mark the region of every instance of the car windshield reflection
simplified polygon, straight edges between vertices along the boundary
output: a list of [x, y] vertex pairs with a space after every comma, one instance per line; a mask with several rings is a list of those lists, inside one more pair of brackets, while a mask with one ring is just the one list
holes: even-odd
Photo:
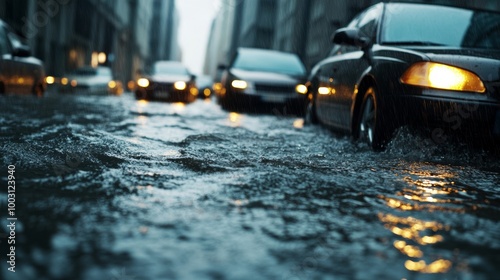
[[500, 29], [498, 28], [500, 21], [500, 16], [498, 13], [468, 10], [459, 8], [440, 6], [429, 6], [413, 4], [404, 4], [410, 8], [402, 10], [402, 5], [388, 5], [381, 35], [383, 44], [400, 45], [417, 45], [463, 47], [500, 50]]
[[234, 63], [234, 68], [250, 71], [255, 71], [272, 72], [293, 75], [305, 75], [305, 69], [299, 58], [293, 54], [274, 52], [254, 50], [250, 50], [242, 50], [243, 55], [237, 57]]

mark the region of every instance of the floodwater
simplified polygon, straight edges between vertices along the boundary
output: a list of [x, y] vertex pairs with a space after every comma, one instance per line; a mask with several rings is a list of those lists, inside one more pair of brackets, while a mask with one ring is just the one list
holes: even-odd
[[14, 164], [16, 186], [15, 273], [8, 270], [8, 226], [0, 229], [1, 274], [3, 279], [406, 279], [495, 279], [500, 273], [500, 162], [498, 153], [468, 147], [452, 142], [438, 145], [407, 128], [401, 130], [385, 152], [376, 153], [344, 136], [317, 126], [304, 126], [300, 118], [277, 112], [257, 115], [224, 112], [215, 102], [199, 100], [191, 104], [136, 101], [129, 92], [121, 96], [76, 96], [49, 94], [45, 97], [0, 96], [1, 177], [2, 181], [0, 220], [7, 226], [7, 186], [8, 166]]

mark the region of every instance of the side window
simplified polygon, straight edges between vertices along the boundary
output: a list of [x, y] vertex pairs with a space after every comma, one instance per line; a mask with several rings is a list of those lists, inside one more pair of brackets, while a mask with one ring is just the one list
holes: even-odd
[[11, 52], [10, 42], [9, 41], [7, 36], [6, 31], [3, 27], [0, 26], [0, 55], [6, 54]]
[[375, 6], [364, 13], [360, 19], [357, 26], [363, 34], [373, 40], [375, 39], [376, 35], [378, 19], [380, 14], [380, 10], [379, 6]]

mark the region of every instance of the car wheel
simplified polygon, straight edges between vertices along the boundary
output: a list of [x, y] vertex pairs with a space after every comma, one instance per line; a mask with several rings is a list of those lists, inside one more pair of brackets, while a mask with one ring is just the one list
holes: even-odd
[[35, 84], [35, 87], [34, 85], [33, 91], [32, 91], [35, 96], [39, 97], [43, 96], [44, 92], [44, 89], [42, 84]]
[[314, 97], [307, 103], [304, 119], [304, 123], [307, 124], [318, 124], [319, 122], [319, 120], [317, 116], [315, 100]]
[[383, 123], [383, 114], [378, 103], [377, 96], [374, 88], [370, 87], [365, 93], [359, 113], [358, 132], [359, 140], [368, 144], [374, 151], [382, 151], [390, 138], [391, 129], [389, 125]]

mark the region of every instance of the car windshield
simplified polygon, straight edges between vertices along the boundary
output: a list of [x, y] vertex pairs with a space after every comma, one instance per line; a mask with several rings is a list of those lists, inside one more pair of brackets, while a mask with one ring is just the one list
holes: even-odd
[[433, 46], [446, 46], [471, 48], [492, 49], [500, 50], [500, 14], [492, 12], [470, 10], [458, 8], [428, 5], [408, 4], [388, 4], [385, 13], [385, 19], [382, 26], [381, 39], [382, 44], [399, 44]]
[[185, 67], [180, 64], [175, 63], [158, 63], [154, 65], [153, 73], [156, 74], [186, 75], [189, 75], [189, 73]]
[[246, 50], [240, 52], [235, 61], [233, 67], [238, 69], [252, 71], [274, 72], [292, 75], [305, 75], [305, 68], [299, 58], [294, 54], [275, 52], [255, 50]]
[[92, 68], [80, 68], [75, 70], [74, 71], [70, 73], [74, 75], [89, 76], [93, 76], [97, 74], [97, 70]]

